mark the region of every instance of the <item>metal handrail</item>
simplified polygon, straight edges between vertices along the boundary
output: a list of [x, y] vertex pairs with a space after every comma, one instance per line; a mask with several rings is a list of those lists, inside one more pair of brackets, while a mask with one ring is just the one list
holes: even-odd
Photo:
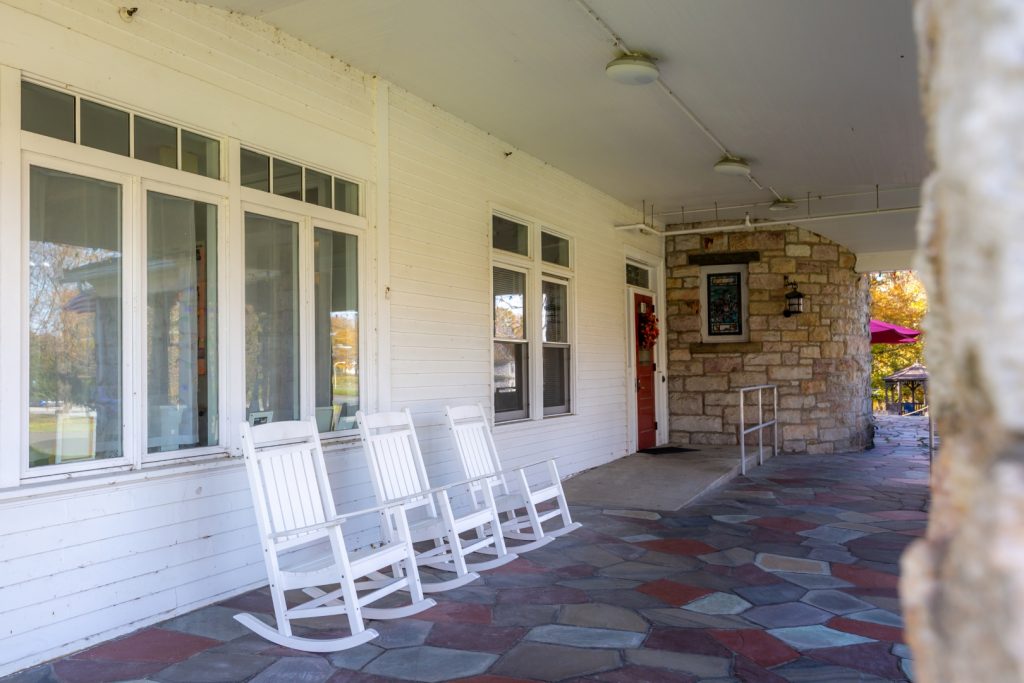
[[[772, 458], [778, 454], [778, 433], [777, 416], [778, 404], [777, 385], [767, 384], [739, 388], [740, 421], [738, 426], [741, 457], [741, 474], [746, 475], [746, 457], [745, 436], [757, 430], [758, 440], [758, 464], [763, 466], [763, 430], [771, 426], [773, 431]], [[758, 423], [746, 429], [745, 412], [745, 393], [757, 391], [758, 407]], [[764, 404], [762, 392], [770, 389], [772, 393], [772, 419], [767, 422], [764, 418]]]

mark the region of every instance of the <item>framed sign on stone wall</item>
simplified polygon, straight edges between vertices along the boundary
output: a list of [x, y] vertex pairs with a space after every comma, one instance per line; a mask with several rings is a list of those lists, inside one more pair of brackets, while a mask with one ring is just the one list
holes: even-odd
[[749, 332], [747, 324], [747, 264], [730, 264], [726, 265], [702, 266], [700, 274], [701, 298], [701, 332], [703, 341], [707, 343], [722, 342], [740, 342], [749, 340]]

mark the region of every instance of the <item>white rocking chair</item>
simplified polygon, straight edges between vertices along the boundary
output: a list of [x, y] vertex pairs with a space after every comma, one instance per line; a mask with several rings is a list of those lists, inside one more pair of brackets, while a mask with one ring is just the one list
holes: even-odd
[[[528, 541], [524, 544], [509, 546], [510, 550], [521, 553], [544, 546], [558, 537], [581, 527], [580, 523], [572, 521], [560, 478], [554, 460], [547, 460], [547, 477], [540, 487], [534, 488], [529, 485], [525, 467], [514, 470], [517, 487], [511, 490], [501, 465], [483, 407], [477, 404], [445, 408], [445, 413], [465, 476], [473, 480], [471, 486], [474, 504], [479, 507], [483, 502], [479, 496], [486, 500], [493, 498], [499, 511], [508, 517], [501, 525], [504, 536], [509, 539]], [[561, 517], [561, 526], [546, 532], [542, 523], [556, 517]], [[555, 501], [555, 508], [540, 513], [536, 507], [544, 501]]]
[[[411, 416], [407, 409], [400, 412], [369, 414], [359, 410], [356, 415], [378, 503], [383, 504], [402, 504], [407, 511], [418, 510], [418, 516], [411, 516], [409, 526], [413, 543], [432, 539], [434, 547], [417, 554], [418, 564], [456, 573], [456, 578], [422, 583], [423, 592], [447, 591], [464, 585], [480, 577], [477, 572], [495, 568], [517, 559], [517, 555], [507, 552], [501, 533], [486, 534], [484, 529], [493, 524], [498, 529], [499, 518], [495, 506], [479, 506], [467, 515], [456, 516], [452, 508], [450, 487], [430, 487]], [[467, 555], [488, 551], [498, 557], [484, 562], [467, 562]], [[461, 538], [461, 534], [474, 529], [477, 537], [468, 540]]]
[[[431, 599], [424, 599], [404, 511], [399, 505], [337, 516], [315, 420], [303, 421], [284, 421], [253, 427], [247, 422], [240, 425], [246, 467], [264, 555], [276, 621], [276, 629], [250, 614], [235, 614], [235, 619], [272, 643], [307, 652], [334, 652], [354, 647], [376, 638], [379, 632], [364, 625], [363, 619], [391, 619], [414, 615], [437, 604]], [[351, 554], [347, 551], [341, 527], [346, 518], [378, 511], [388, 520], [389, 541], [379, 548]], [[293, 620], [346, 614], [351, 635], [339, 638], [319, 639], [296, 636], [292, 631]], [[364, 606], [399, 590], [409, 591], [412, 604], [394, 608], [376, 608]], [[299, 589], [312, 598], [292, 608], [287, 605], [285, 591]], [[334, 586], [339, 587], [326, 593], [320, 586]], [[370, 581], [357, 583], [358, 579], [373, 575]], [[392, 576], [380, 573], [390, 566]]]

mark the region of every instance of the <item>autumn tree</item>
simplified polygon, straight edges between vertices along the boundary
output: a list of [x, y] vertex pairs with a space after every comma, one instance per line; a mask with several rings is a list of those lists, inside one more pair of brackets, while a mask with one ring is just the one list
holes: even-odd
[[[927, 310], [927, 298], [923, 286], [913, 271], [877, 272], [871, 275], [870, 285], [871, 303], [871, 318], [882, 321], [920, 330]], [[916, 362], [923, 362], [924, 333], [913, 344], [872, 344], [872, 389], [884, 390], [883, 378]]]

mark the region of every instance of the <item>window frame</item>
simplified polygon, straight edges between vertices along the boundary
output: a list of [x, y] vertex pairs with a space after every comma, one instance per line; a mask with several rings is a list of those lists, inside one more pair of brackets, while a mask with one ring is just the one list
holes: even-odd
[[[0, 65], [0, 94], [8, 106], [0, 107], [0, 187], [10, 199], [0, 209], [11, 229], [7, 246], [0, 254], [0, 286], [15, 299], [10, 312], [19, 325], [0, 334], [0, 380], [18, 389], [0, 397], [0, 424], [11, 437], [11, 447], [0, 461], [0, 488], [90, 480], [96, 474], [118, 481], [130, 471], [156, 467], [194, 467], [239, 454], [234, 425], [245, 417], [244, 355], [236, 352], [244, 346], [244, 335], [236, 326], [244, 311], [244, 213], [238, 210], [244, 204], [257, 213], [281, 212], [289, 217], [300, 216], [299, 273], [312, 272], [313, 228], [352, 235], [356, 240], [359, 326], [358, 353], [359, 406], [364, 408], [377, 397], [367, 378], [378, 371], [368, 353], [378, 343], [373, 329], [366, 325], [372, 274], [368, 269], [375, 244], [370, 235], [367, 212], [373, 210], [373, 185], [367, 181], [302, 162], [297, 164], [332, 176], [331, 193], [338, 178], [357, 186], [359, 215], [275, 195], [240, 186], [239, 149], [244, 147], [265, 153], [258, 146], [91, 93], [71, 88]], [[29, 268], [31, 171], [34, 166], [115, 184], [120, 188], [121, 317], [120, 324], [121, 456], [114, 458], [30, 467], [28, 410], [30, 390]], [[148, 454], [147, 337], [147, 216], [149, 191], [211, 204], [217, 207], [217, 370], [218, 444], [211, 446]], [[21, 129], [21, 86], [25, 81], [75, 97], [75, 141], [69, 141]], [[129, 153], [125, 155], [81, 144], [81, 103], [86, 100], [129, 113]], [[177, 128], [177, 167], [164, 166], [135, 158], [134, 117], [139, 115]], [[309, 329], [304, 338], [310, 350], [298, 349], [305, 358], [300, 385], [300, 415], [314, 415], [313, 374], [315, 350], [313, 296], [315, 278], [300, 275], [299, 317]], [[217, 140], [219, 179], [181, 169], [183, 130]], [[320, 434], [324, 441], [351, 440], [358, 432], [354, 429]]]
[[[104, 469], [129, 469], [139, 465], [138, 451], [133, 447], [137, 442], [140, 422], [137, 401], [132, 399], [137, 388], [139, 353], [136, 320], [138, 312], [136, 304], [138, 285], [131, 270], [139, 253], [138, 239], [131, 228], [136, 209], [138, 181], [134, 176], [116, 170], [100, 168], [69, 159], [34, 153], [22, 150], [21, 242], [18, 249], [22, 269], [19, 295], [21, 354], [21, 372], [19, 385], [20, 441], [18, 452], [20, 477], [23, 481]], [[29, 459], [30, 427], [28, 416], [30, 389], [31, 346], [28, 301], [30, 289], [29, 255], [31, 220], [30, 200], [31, 192], [31, 170], [33, 166], [115, 184], [121, 186], [121, 335], [121, 456], [74, 463], [60, 463], [32, 468]], [[60, 140], [61, 144], [74, 144]]]
[[[576, 380], [576, 313], [575, 270], [576, 256], [575, 241], [570, 235], [547, 224], [519, 213], [492, 206], [488, 216], [488, 238], [490, 261], [491, 375], [490, 379], [492, 419], [495, 425], [538, 420], [575, 414]], [[494, 400], [495, 390], [494, 363], [496, 342], [510, 341], [494, 336], [494, 304], [493, 275], [495, 267], [523, 272], [526, 276], [526, 294], [524, 320], [526, 331], [524, 342], [527, 361], [527, 406], [525, 411], [497, 411]], [[566, 406], [544, 407], [543, 349], [548, 346], [564, 347], [569, 349]], [[567, 327], [566, 342], [549, 343], [543, 341], [543, 285], [545, 281], [565, 285], [567, 299], [565, 322]], [[493, 216], [525, 225], [528, 231], [527, 256], [493, 247]], [[568, 267], [543, 260], [542, 232], [568, 241]]]
[[[252, 213], [294, 222], [298, 224], [298, 236], [299, 360], [299, 416], [315, 416], [315, 290], [314, 230], [318, 228], [354, 236], [357, 240], [358, 324], [358, 379], [360, 408], [367, 406], [367, 369], [365, 360], [368, 349], [365, 332], [366, 290], [365, 279], [367, 253], [365, 228], [366, 218], [304, 202], [296, 205], [296, 200], [250, 188], [241, 187], [241, 233], [238, 240], [240, 255], [236, 253], [241, 269], [240, 315], [243, 319], [240, 348], [244, 350], [244, 315], [245, 295], [244, 288], [245, 214]], [[235, 402], [240, 408], [239, 421], [247, 418], [244, 352], [240, 361], [240, 385], [234, 392]], [[323, 441], [352, 438], [358, 434], [358, 428], [319, 433]]]
[[[229, 288], [229, 274], [227, 246], [228, 220], [228, 198], [224, 196], [189, 189], [165, 182], [142, 179], [140, 185], [139, 230], [140, 252], [139, 275], [139, 293], [141, 356], [138, 393], [142, 407], [140, 417], [146, 417], [139, 423], [140, 440], [137, 446], [142, 456], [142, 464], [158, 463], [221, 454], [226, 451], [231, 440], [226, 387], [229, 381], [228, 366], [224, 359], [223, 348], [230, 338], [225, 305]], [[148, 367], [149, 359], [146, 350], [148, 330], [148, 293], [149, 285], [147, 272], [148, 236], [148, 195], [150, 191], [214, 205], [217, 209], [217, 281], [217, 371], [218, 445], [154, 453], [148, 453]]]

